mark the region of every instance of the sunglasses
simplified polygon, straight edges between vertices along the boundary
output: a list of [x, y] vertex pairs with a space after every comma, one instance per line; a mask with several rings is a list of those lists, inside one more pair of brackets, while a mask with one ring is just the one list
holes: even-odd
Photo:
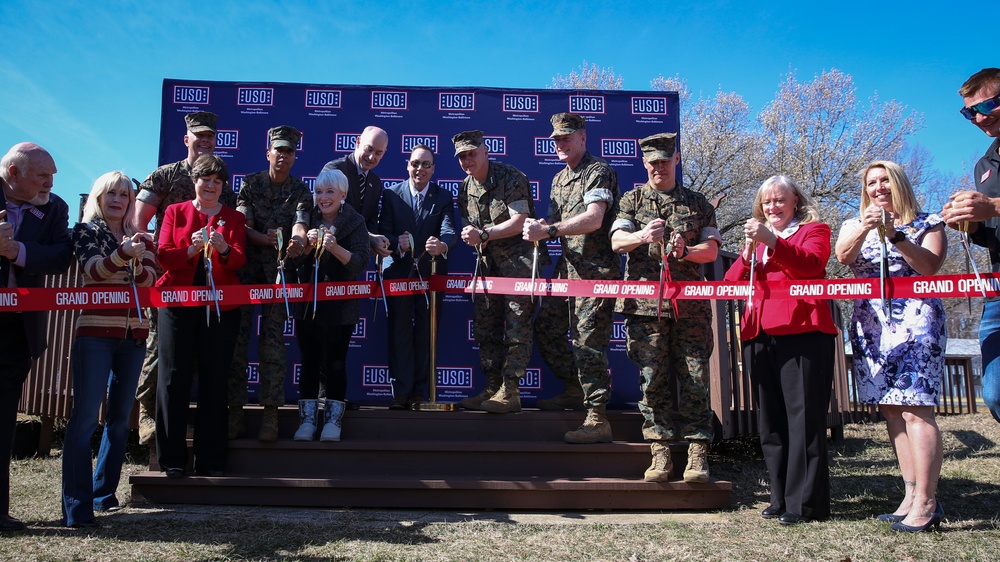
[[410, 166], [415, 169], [421, 168], [425, 169], [429, 169], [433, 167], [433, 162], [429, 161], [424, 161], [414, 160], [409, 162]]
[[967, 119], [973, 122], [977, 113], [986, 116], [990, 115], [997, 107], [1000, 107], [1000, 94], [994, 97], [983, 101], [970, 107], [963, 107], [959, 112]]

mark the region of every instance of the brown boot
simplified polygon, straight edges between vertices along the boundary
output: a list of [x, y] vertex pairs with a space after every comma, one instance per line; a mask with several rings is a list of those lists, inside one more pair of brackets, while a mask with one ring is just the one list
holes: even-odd
[[683, 476], [684, 483], [705, 483], [709, 482], [709, 468], [707, 459], [708, 451], [708, 442], [703, 440], [692, 440], [689, 443], [687, 464]]
[[612, 442], [612, 430], [605, 414], [605, 406], [602, 405], [589, 409], [585, 420], [581, 427], [575, 430], [567, 432], [564, 437], [566, 443], [577, 444], [609, 443]]
[[521, 408], [519, 396], [518, 381], [515, 379], [505, 381], [502, 387], [488, 400], [483, 402], [480, 406], [481, 410], [492, 413], [513, 413], [520, 412]]
[[647, 468], [644, 474], [644, 480], [647, 482], [666, 482], [670, 479], [673, 468], [670, 449], [666, 442], [655, 441], [651, 443], [652, 462], [649, 468]]
[[536, 402], [536, 406], [539, 410], [552, 411], [561, 411], [565, 410], [582, 411], [585, 409], [584, 402], [584, 393], [578, 380], [571, 382], [567, 382], [563, 392], [549, 399], [541, 399]]
[[271, 406], [264, 406], [258, 438], [259, 441], [270, 442], [277, 441], [278, 435], [278, 408]]
[[245, 414], [242, 406], [236, 406], [234, 405], [229, 407], [228, 424], [228, 440], [237, 439], [245, 436], [246, 432]]
[[502, 380], [498, 377], [493, 380], [487, 380], [487, 385], [481, 392], [474, 396], [465, 398], [459, 402], [459, 406], [468, 410], [481, 410], [481, 404], [491, 398], [500, 388], [502, 384]]

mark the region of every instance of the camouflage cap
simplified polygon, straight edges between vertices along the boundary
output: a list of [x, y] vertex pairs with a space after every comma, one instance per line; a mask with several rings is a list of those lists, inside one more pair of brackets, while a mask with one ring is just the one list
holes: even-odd
[[216, 114], [209, 112], [195, 112], [186, 114], [184, 118], [186, 123], [187, 130], [193, 133], [206, 132], [206, 131], [217, 132], [216, 128], [218, 117]]
[[672, 158], [676, 151], [676, 133], [659, 133], [639, 140], [639, 144], [643, 153], [643, 157], [646, 162], [653, 162], [659, 160], [664, 160]]
[[483, 132], [479, 130], [472, 130], [470, 131], [465, 131], [457, 134], [452, 137], [452, 141], [455, 147], [455, 156], [458, 156], [460, 153], [475, 149], [483, 145]]
[[568, 135], [580, 130], [585, 130], [586, 126], [586, 120], [582, 116], [570, 113], [556, 113], [551, 118], [551, 122], [553, 126], [553, 131], [549, 138], [557, 136]]
[[282, 125], [269, 129], [268, 133], [269, 141], [269, 147], [289, 147], [296, 150], [302, 134], [294, 127]]

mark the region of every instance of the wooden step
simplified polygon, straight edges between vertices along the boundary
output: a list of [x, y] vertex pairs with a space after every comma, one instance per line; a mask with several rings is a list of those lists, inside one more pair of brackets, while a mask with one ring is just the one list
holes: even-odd
[[171, 480], [161, 473], [148, 472], [130, 477], [134, 496], [155, 503], [176, 503], [277, 506], [451, 509], [635, 510], [712, 509], [728, 508], [730, 504], [731, 483], [718, 481], [702, 484], [686, 484], [680, 481], [664, 483], [647, 483], [637, 479], [596, 478], [570, 479], [493, 480], [476, 478], [418, 479], [394, 477], [345, 479], [325, 478], [188, 477]]

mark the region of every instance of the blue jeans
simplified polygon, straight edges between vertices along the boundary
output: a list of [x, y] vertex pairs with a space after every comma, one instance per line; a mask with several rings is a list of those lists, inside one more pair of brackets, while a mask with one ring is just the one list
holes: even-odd
[[979, 331], [983, 369], [982, 384], [982, 392], [984, 401], [995, 419], [1000, 423], [1000, 301], [984, 302], [984, 306]]
[[[94, 510], [103, 510], [119, 506], [115, 493], [118, 486], [129, 432], [129, 421], [145, 351], [144, 342], [135, 340], [130, 336], [124, 339], [101, 337], [77, 337], [72, 347], [73, 406], [65, 437], [63, 456], [63, 489], [62, 508], [66, 526], [94, 520]], [[104, 429], [95, 468], [91, 467], [91, 438], [98, 424], [99, 412], [106, 395], [107, 401]]]

